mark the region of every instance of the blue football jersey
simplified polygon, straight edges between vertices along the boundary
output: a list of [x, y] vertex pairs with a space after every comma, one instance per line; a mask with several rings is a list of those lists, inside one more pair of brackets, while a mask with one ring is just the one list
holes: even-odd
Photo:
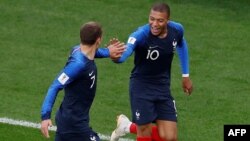
[[[80, 46], [75, 46], [72, 50], [65, 66], [50, 86], [42, 106], [41, 116], [42, 120], [49, 119], [51, 118], [51, 114], [52, 108], [57, 96], [58, 92], [63, 89], [65, 93], [64, 98], [56, 115], [57, 132], [63, 133], [78, 132], [84, 132], [89, 131], [89, 111], [95, 96], [96, 89], [97, 75], [97, 68], [95, 64], [94, 60], [90, 60], [80, 51]], [[104, 48], [97, 50], [95, 57], [101, 58], [102, 57], [108, 57], [109, 55], [108, 49]]]
[[118, 63], [126, 60], [133, 52], [135, 53], [134, 66], [131, 74], [131, 78], [137, 78], [145, 80], [154, 80], [154, 82], [168, 82], [169, 84], [170, 79], [170, 75], [172, 59], [175, 52], [177, 50], [179, 57], [181, 61], [182, 73], [187, 74], [189, 73], [188, 62], [188, 58], [187, 45], [185, 40], [183, 36], [183, 28], [181, 24], [171, 21], [167, 25], [167, 36], [164, 38], [159, 38], [153, 35], [150, 31], [150, 25], [148, 24], [138, 28], [135, 32], [130, 35], [127, 43], [127, 47], [126, 52], [124, 52], [122, 56], [118, 61]]

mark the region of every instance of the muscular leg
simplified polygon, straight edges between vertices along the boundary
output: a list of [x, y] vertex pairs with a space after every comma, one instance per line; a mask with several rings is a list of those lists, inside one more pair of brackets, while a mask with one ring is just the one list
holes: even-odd
[[[119, 115], [117, 118], [117, 125], [116, 129], [112, 132], [111, 136], [111, 140], [109, 141], [118, 141], [120, 137], [121, 137], [127, 134], [128, 133], [137, 134], [137, 128], [138, 128], [136, 124], [131, 122], [125, 115]], [[139, 135], [149, 135], [151, 134], [151, 136], [152, 141], [167, 141], [160, 138], [157, 126], [154, 124], [152, 124], [150, 125], [151, 129], [151, 133], [150, 133], [149, 129], [145, 132], [147, 132], [146, 134], [142, 133]], [[146, 128], [143, 126], [141, 126], [141, 128]]]
[[157, 120], [156, 123], [158, 128], [159, 136], [163, 139], [169, 141], [177, 141], [177, 123], [173, 121], [159, 120]]
[[151, 127], [151, 123], [143, 125], [138, 125], [137, 128], [137, 141], [152, 141], [151, 135], [152, 131]]
[[150, 122], [149, 124], [141, 125], [137, 125], [137, 136], [151, 136], [152, 131], [151, 126], [152, 126]]

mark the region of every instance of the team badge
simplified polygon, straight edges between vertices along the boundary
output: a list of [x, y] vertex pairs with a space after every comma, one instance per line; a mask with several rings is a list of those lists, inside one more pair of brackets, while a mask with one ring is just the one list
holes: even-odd
[[136, 119], [139, 120], [140, 118], [140, 114], [137, 110], [135, 114], [136, 115]]
[[91, 141], [96, 141], [96, 137], [91, 135], [90, 138]]

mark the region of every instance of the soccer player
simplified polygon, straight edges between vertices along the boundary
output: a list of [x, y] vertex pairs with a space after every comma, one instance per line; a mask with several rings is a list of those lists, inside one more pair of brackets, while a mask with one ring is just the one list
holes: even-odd
[[63, 89], [65, 93], [64, 98], [59, 109], [56, 114], [56, 121], [57, 129], [56, 134], [55, 141], [99, 141], [100, 139], [96, 132], [93, 131], [89, 125], [89, 111], [95, 96], [96, 91], [97, 75], [97, 68], [94, 61], [95, 57], [101, 58], [102, 57], [109, 57], [116, 58], [121, 56], [121, 54], [125, 49], [124, 43], [117, 42], [117, 43], [108, 46], [108, 48], [98, 48], [101, 42], [102, 38], [102, 28], [98, 23], [94, 22], [88, 22], [81, 27], [80, 32], [80, 37], [81, 41], [80, 45], [75, 46], [72, 50], [65, 66], [50, 86], [47, 93], [42, 106], [41, 115], [42, 122], [41, 123], [41, 132], [45, 137], [49, 137], [48, 127], [52, 125], [51, 118], [51, 114], [53, 105], [56, 99], [58, 92]]
[[[189, 64], [188, 49], [186, 41], [184, 38], [184, 30], [181, 24], [170, 20], [170, 9], [167, 3], [156, 3], [150, 8], [149, 19], [149, 23], [140, 27], [134, 32], [128, 38], [126, 51], [122, 55], [116, 62], [121, 63], [125, 61], [133, 52], [135, 52], [134, 67], [131, 73], [129, 89], [130, 95], [130, 100], [132, 115], [132, 120], [135, 124], [130, 123], [124, 116], [119, 116], [118, 119], [117, 129], [112, 132], [111, 141], [118, 140], [119, 137], [129, 132], [130, 126], [136, 124], [137, 141], [148, 141], [157, 140], [153, 136], [156, 133], [160, 138], [158, 140], [173, 141], [177, 141], [177, 115], [174, 98], [171, 95], [170, 87], [171, 67], [174, 54], [177, 52], [179, 57], [182, 70], [182, 85], [184, 92], [189, 96], [192, 92], [192, 83], [189, 77]], [[156, 122], [157, 130], [154, 130], [155, 126], [151, 124]], [[120, 129], [123, 129], [122, 133]]]

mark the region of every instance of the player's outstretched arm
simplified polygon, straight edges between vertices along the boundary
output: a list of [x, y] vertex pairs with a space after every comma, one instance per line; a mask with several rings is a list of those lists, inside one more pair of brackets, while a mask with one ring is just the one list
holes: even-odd
[[125, 50], [125, 44], [116, 39], [117, 40], [113, 40], [111, 41], [110, 39], [109, 45], [108, 43], [107, 48], [101, 47], [103, 48], [98, 48], [97, 52], [96, 50], [95, 58], [105, 58], [110, 57], [112, 60], [115, 59], [119, 58], [121, 55]]

